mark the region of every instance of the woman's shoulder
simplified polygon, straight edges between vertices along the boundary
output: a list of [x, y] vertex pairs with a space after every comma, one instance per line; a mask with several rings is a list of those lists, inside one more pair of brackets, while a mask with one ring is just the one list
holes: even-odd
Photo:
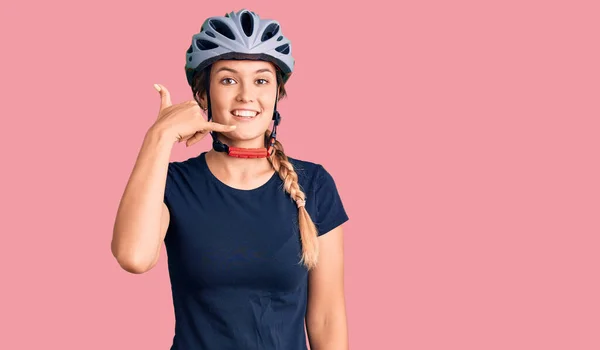
[[185, 171], [191, 169], [189, 168], [197, 169], [202, 166], [203, 157], [205, 156], [205, 152], [198, 154], [198, 155], [186, 158], [170, 160], [168, 164], [169, 171]]
[[322, 163], [288, 156], [288, 159], [293, 166], [295, 170], [298, 175], [299, 182], [306, 184], [308, 183], [317, 185], [321, 182], [326, 181], [333, 181], [333, 178], [330, 173], [326, 170], [326, 166]]
[[306, 181], [303, 187], [308, 196], [307, 203], [307, 208], [312, 216], [320, 236], [328, 232], [349, 219], [345, 209], [335, 181], [331, 173], [326, 170], [326, 165], [317, 162], [297, 159], [288, 157], [296, 169], [299, 175], [299, 181], [302, 186], [301, 174], [303, 174]]
[[292, 156], [288, 156], [288, 160], [293, 166], [298, 175], [302, 174], [307, 176], [314, 175], [321, 171], [323, 165], [319, 163], [312, 161], [304, 159], [297, 158]]

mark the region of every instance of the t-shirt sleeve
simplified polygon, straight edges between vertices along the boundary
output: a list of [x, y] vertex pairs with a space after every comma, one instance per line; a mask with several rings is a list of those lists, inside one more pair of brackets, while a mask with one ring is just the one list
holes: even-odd
[[170, 222], [164, 240], [165, 244], [170, 240], [173, 234], [171, 229], [174, 219], [172, 203], [173, 199], [173, 192], [177, 193], [176, 189], [177, 185], [177, 176], [178, 172], [176, 168], [177, 164], [173, 162], [168, 163], [168, 167], [165, 185], [165, 190], [163, 200], [170, 212]]
[[167, 207], [171, 210], [172, 206], [173, 197], [173, 193], [177, 193], [178, 179], [180, 176], [180, 167], [181, 163], [175, 162], [169, 162], [168, 167], [165, 186], [165, 190], [163, 200]]
[[343, 205], [341, 198], [334, 180], [330, 173], [325, 170], [323, 166], [319, 166], [318, 172], [316, 176], [315, 192], [316, 212], [316, 217], [314, 222], [319, 236], [327, 233], [350, 219], [348, 216]]
[[167, 171], [165, 187], [164, 196], [163, 200], [166, 205], [169, 206], [169, 197], [170, 191], [173, 185], [172, 162], [171, 164], [171, 161], [168, 165], [168, 169]]

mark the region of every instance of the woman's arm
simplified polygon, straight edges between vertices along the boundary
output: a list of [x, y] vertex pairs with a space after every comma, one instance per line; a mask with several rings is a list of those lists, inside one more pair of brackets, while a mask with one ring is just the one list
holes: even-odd
[[306, 320], [307, 332], [311, 350], [348, 350], [348, 336], [344, 289], [343, 235], [341, 226], [338, 227], [319, 237], [319, 257], [317, 267], [309, 272], [308, 283], [308, 296]]
[[163, 132], [151, 128], [147, 133], [120, 202], [114, 225], [111, 247], [112, 253], [122, 268], [131, 273], [143, 273], [151, 269], [157, 263], [162, 242], [169, 224], [170, 215], [166, 206], [163, 201], [169, 159], [174, 142], [172, 137]]

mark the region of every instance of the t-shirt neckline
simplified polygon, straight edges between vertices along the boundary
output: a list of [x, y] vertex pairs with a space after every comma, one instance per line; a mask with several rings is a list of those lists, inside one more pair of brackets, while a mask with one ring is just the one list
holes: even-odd
[[240, 189], [232, 187], [226, 184], [216, 177], [209, 168], [206, 159], [207, 151], [200, 153], [199, 160], [202, 168], [205, 173], [211, 181], [215, 183], [219, 187], [231, 192], [238, 193], [242, 193], [253, 194], [262, 191], [271, 185], [279, 176], [278, 172], [275, 171], [271, 177], [263, 184], [255, 188], [251, 189]]

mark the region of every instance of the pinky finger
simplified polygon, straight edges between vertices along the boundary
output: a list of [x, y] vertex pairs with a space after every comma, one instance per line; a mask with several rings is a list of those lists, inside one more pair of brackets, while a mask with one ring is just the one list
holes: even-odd
[[196, 132], [195, 134], [186, 141], [186, 147], [189, 147], [194, 144], [198, 142], [203, 136], [200, 132]]

